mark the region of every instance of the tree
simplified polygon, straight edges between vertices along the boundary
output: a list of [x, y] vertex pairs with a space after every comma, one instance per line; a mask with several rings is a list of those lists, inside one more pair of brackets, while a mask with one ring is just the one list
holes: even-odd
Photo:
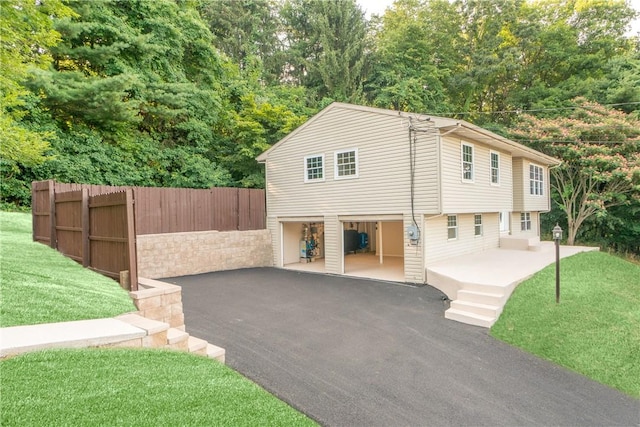
[[208, 25], [215, 38], [214, 44], [222, 52], [227, 55], [243, 74], [257, 68], [263, 79], [270, 83], [279, 79], [282, 49], [278, 36], [280, 32], [280, 21], [275, 0], [200, 0], [197, 5], [201, 15]]
[[450, 101], [445, 91], [445, 86], [453, 68], [457, 67], [452, 46], [458, 31], [452, 23], [458, 18], [448, 1], [435, 0], [426, 3], [416, 0], [398, 0], [381, 18], [380, 25], [374, 36], [376, 49], [372, 56], [372, 72], [366, 88], [369, 100], [373, 105], [397, 110], [434, 113], [451, 110]]
[[[626, 206], [640, 199], [640, 121], [627, 114], [578, 98], [575, 102], [575, 108], [567, 117], [549, 118], [538, 118], [528, 115], [523, 116], [511, 130], [511, 138], [520, 139], [532, 147], [562, 160], [562, 164], [551, 170], [551, 183], [554, 199], [566, 216], [568, 229], [567, 243], [573, 245], [583, 223], [590, 218], [605, 218], [610, 208], [617, 206]], [[631, 216], [630, 220], [639, 222]]]
[[17, 193], [22, 193], [13, 182], [15, 176], [20, 174], [25, 167], [32, 167], [43, 163], [48, 157], [46, 153], [49, 147], [49, 141], [54, 135], [50, 132], [41, 132], [35, 131], [24, 125], [22, 120], [26, 113], [24, 96], [28, 96], [28, 91], [24, 88], [23, 83], [33, 69], [48, 67], [51, 62], [50, 49], [60, 41], [60, 35], [53, 27], [53, 18], [73, 16], [73, 11], [57, 0], [38, 2], [30, 0], [2, 0], [0, 4], [0, 14], [2, 21], [0, 28], [0, 110], [0, 168], [2, 179], [2, 199], [9, 202], [20, 198]]
[[364, 13], [354, 0], [328, 0], [324, 1], [306, 0], [287, 0], [282, 7], [281, 12], [285, 33], [286, 59], [284, 78], [303, 85], [314, 92], [319, 99], [328, 98], [343, 101], [354, 101], [361, 98], [363, 84], [366, 78], [367, 44], [367, 27]]

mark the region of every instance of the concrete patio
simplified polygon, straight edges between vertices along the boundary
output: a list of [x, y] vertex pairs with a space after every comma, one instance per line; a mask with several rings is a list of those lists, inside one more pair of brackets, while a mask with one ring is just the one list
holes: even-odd
[[[555, 246], [553, 242], [541, 242], [532, 250], [520, 250], [496, 248], [477, 253], [452, 258], [427, 266], [427, 283], [443, 292], [452, 300], [449, 308], [445, 313], [446, 318], [478, 326], [489, 327], [496, 321], [509, 297], [517, 285], [545, 267], [555, 262]], [[560, 246], [560, 257], [564, 258], [582, 252], [600, 250], [596, 247], [572, 246]]]

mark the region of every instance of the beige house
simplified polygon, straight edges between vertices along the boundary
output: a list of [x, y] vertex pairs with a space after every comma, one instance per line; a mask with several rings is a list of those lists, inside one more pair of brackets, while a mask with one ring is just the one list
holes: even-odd
[[258, 161], [266, 164], [267, 226], [271, 230], [275, 266], [304, 270], [369, 277], [419, 284], [428, 283], [427, 270], [430, 264], [453, 257], [499, 247], [528, 249], [539, 243], [540, 213], [550, 210], [549, 167], [560, 163], [555, 159], [465, 121], [340, 103], [333, 103], [258, 157]]

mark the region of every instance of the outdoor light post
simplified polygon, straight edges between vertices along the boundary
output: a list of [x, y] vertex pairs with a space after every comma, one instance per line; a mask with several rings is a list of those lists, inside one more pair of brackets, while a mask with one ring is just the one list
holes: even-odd
[[560, 241], [562, 238], [563, 231], [560, 226], [556, 224], [552, 231], [553, 234], [553, 238], [555, 242], [556, 255], [555, 259], [556, 267], [556, 303], [559, 303], [560, 293], [560, 274], [559, 255], [559, 251]]

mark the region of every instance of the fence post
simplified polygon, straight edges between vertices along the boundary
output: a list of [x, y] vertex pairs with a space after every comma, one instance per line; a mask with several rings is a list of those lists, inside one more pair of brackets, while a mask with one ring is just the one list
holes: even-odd
[[82, 265], [87, 268], [90, 264], [90, 238], [89, 236], [90, 230], [89, 203], [89, 197], [87, 188], [82, 188], [82, 200], [81, 204], [82, 220], [81, 222], [82, 226]]
[[130, 188], [126, 190], [126, 205], [127, 227], [128, 252], [129, 264], [129, 269], [130, 291], [138, 291], [137, 258], [137, 250], [135, 228], [134, 193], [133, 189]]
[[35, 193], [36, 195], [36, 182], [32, 180], [31, 189], [31, 205], [32, 227], [32, 240], [36, 242], [36, 212], [37, 214], [36, 198]]
[[47, 180], [50, 205], [49, 211], [50, 213], [50, 246], [55, 249], [57, 249], [56, 217], [55, 192], [55, 180]]

